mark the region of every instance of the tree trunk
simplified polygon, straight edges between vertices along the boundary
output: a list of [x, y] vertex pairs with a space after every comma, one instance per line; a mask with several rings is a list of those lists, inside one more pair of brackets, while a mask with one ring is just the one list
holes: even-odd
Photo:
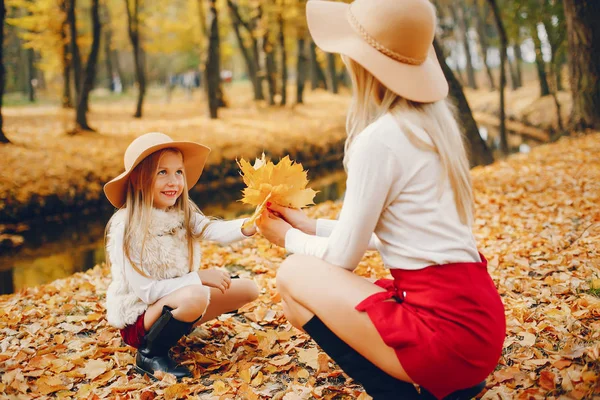
[[10, 143], [9, 139], [5, 135], [3, 131], [2, 103], [5, 85], [5, 73], [4, 58], [3, 60], [4, 53], [2, 44], [4, 43], [4, 30], [6, 13], [5, 2], [4, 0], [0, 0], [1, 1], [0, 6], [0, 143]]
[[63, 108], [73, 108], [73, 102], [71, 94], [71, 63], [69, 55], [69, 45], [67, 39], [67, 30], [70, 29], [66, 19], [67, 13], [67, 7], [66, 0], [62, 0], [60, 3], [60, 10], [65, 14], [65, 19], [62, 24], [60, 34], [63, 43], [62, 50], [63, 85], [63, 93], [61, 102]]
[[128, 32], [133, 49], [136, 80], [138, 84], [138, 97], [136, 106], [136, 110], [134, 114], [134, 118], [141, 118], [143, 113], [143, 103], [146, 90], [145, 59], [140, 37], [139, 22], [139, 0], [132, 0], [133, 2], [130, 6], [130, 0], [125, 0], [128, 19]]
[[105, 62], [107, 77], [107, 85], [110, 91], [114, 93], [115, 89], [113, 79], [115, 75], [112, 60], [112, 52], [111, 50], [112, 32], [110, 28], [105, 31], [104, 40], [104, 48]]
[[477, 85], [475, 76], [475, 72], [472, 61], [471, 51], [471, 47], [468, 34], [469, 29], [468, 18], [466, 14], [464, 0], [458, 5], [458, 10], [460, 21], [459, 23], [461, 28], [460, 29], [465, 53], [467, 74], [469, 88], [477, 89]]
[[496, 2], [496, 0], [488, 0], [489, 5], [490, 4], [496, 25], [500, 39], [500, 116], [500, 132], [501, 150], [507, 156], [509, 152], [505, 122], [505, 97], [506, 75], [505, 67], [507, 54], [507, 36], [501, 17], [500, 11]]
[[281, 96], [280, 105], [283, 106], [287, 103], [287, 82], [288, 78], [287, 59], [287, 55], [285, 47], [285, 35], [284, 28], [285, 28], [283, 16], [283, 11], [280, 11], [278, 18], [279, 20], [279, 44], [280, 50], [281, 80]]
[[511, 80], [511, 86], [512, 90], [515, 90], [519, 88], [517, 75], [516, 70], [516, 66], [513, 60], [512, 62], [510, 58], [507, 53], [507, 67]]
[[99, 14], [99, 0], [92, 0], [91, 14], [93, 37], [91, 49], [88, 58], [85, 71], [84, 79], [81, 86], [81, 91], [78, 98], [76, 117], [76, 129], [92, 130], [89, 126], [87, 120], [87, 114], [89, 98], [89, 94], [93, 88], [96, 72], [96, 68], [100, 46], [101, 32], [101, 26]]
[[[250, 49], [245, 46], [243, 38], [241, 34], [240, 26], [245, 24], [244, 23], [241, 17], [237, 6], [232, 0], [228, 0], [227, 3], [229, 8], [232, 24], [239, 48], [245, 61], [248, 77], [253, 87], [254, 95], [254, 100], [263, 100], [264, 96], [260, 87], [257, 74], [257, 64], [250, 53]], [[252, 30], [250, 29], [248, 33], [252, 36]], [[256, 41], [253, 37], [252, 41]]]
[[[310, 44], [310, 53], [311, 89], [314, 90], [320, 87], [327, 88], [327, 85], [325, 75], [318, 61], [316, 53], [316, 44], [311, 39]], [[324, 84], [321, 86], [321, 82]]]
[[522, 59], [522, 55], [521, 48], [519, 43], [515, 43], [513, 46], [513, 52], [515, 56], [515, 76], [517, 80], [518, 87], [522, 87], [523, 83], [522, 76], [522, 71], [521, 67]]
[[569, 49], [569, 67], [573, 106], [570, 123], [574, 129], [583, 129], [587, 128], [600, 129], [600, 76], [600, 24], [600, 4], [596, 1], [574, 0], [564, 0], [565, 14], [567, 25], [567, 33]]
[[471, 167], [490, 164], [494, 161], [492, 153], [481, 136], [471, 110], [460, 83], [446, 63], [446, 58], [440, 45], [437, 39], [434, 39], [434, 46], [440, 65], [449, 84], [449, 94], [457, 107], [458, 113], [458, 121], [464, 132], [466, 137], [469, 150], [470, 163]]
[[489, 84], [491, 90], [495, 90], [496, 87], [492, 71], [488, 63], [488, 50], [489, 46], [487, 41], [487, 37], [485, 31], [485, 25], [483, 19], [481, 15], [481, 10], [478, 1], [474, 1], [474, 11], [479, 41], [483, 58], [484, 66], [485, 66]]
[[28, 94], [28, 98], [31, 103], [35, 102], [35, 91], [34, 82], [36, 75], [35, 66], [34, 61], [35, 63], [35, 53], [34, 49], [30, 48], [31, 49], [27, 49], [27, 80]]
[[331, 92], [335, 94], [339, 93], [338, 86], [338, 79], [336, 67], [336, 55], [333, 53], [327, 53], [328, 75], [327, 74], [328, 82], [328, 87]]
[[209, 44], [208, 53], [205, 70], [206, 72], [206, 78], [205, 78], [210, 118], [214, 119], [218, 118], [218, 110], [220, 103], [219, 95], [220, 73], [220, 42], [218, 24], [218, 14], [216, 6], [216, 0], [210, 0], [210, 7], [209, 11], [210, 15], [209, 34]]
[[65, 0], [68, 1], [67, 18], [67, 22], [69, 26], [71, 58], [71, 64], [73, 72], [76, 97], [77, 104], [79, 101], [77, 97], [80, 92], [81, 86], [81, 79], [82, 73], [81, 60], [77, 40], [76, 17], [75, 11], [76, 7], [76, 0]]
[[303, 94], [305, 85], [307, 69], [308, 59], [306, 55], [306, 51], [304, 31], [302, 34], [298, 39], [297, 43], [298, 49], [296, 74], [297, 78], [296, 103], [299, 104], [303, 104]]
[[531, 35], [534, 43], [535, 55], [535, 59], [536, 67], [538, 75], [540, 87], [540, 92], [542, 97], [550, 94], [545, 67], [545, 61], [544, 63], [541, 47], [541, 41], [539, 37], [537, 32], [537, 28], [535, 26], [531, 28]]
[[277, 76], [276, 67], [274, 53], [272, 44], [270, 42], [269, 33], [267, 30], [264, 34], [263, 43], [263, 50], [265, 55], [266, 61], [266, 76], [268, 87], [269, 97], [268, 101], [270, 105], [275, 105], [276, 85], [276, 74]]

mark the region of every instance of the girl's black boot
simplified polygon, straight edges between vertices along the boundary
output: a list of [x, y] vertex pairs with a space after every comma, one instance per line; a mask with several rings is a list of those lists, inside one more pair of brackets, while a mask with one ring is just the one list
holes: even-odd
[[366, 392], [375, 400], [382, 400], [403, 399], [407, 400], [420, 399], [420, 395], [413, 384], [399, 380], [389, 375], [368, 360], [337, 336], [316, 316], [315, 316], [302, 327], [312, 338], [341, 368], [344, 372], [354, 380], [362, 385]]
[[138, 350], [136, 358], [136, 370], [142, 374], [148, 374], [153, 378], [156, 371], [161, 371], [175, 375], [178, 380], [185, 377], [192, 377], [190, 370], [183, 366], [179, 366], [169, 355], [169, 350], [176, 345], [180, 338], [190, 333], [193, 327], [194, 322], [185, 322], [175, 319], [172, 313], [172, 309], [164, 305], [162, 313], [143, 338], [142, 343]]

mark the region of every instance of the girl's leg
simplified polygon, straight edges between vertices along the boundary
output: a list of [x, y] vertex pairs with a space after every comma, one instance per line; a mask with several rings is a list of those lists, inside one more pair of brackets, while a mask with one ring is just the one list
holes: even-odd
[[292, 325], [301, 328], [315, 315], [338, 337], [376, 366], [393, 377], [406, 382], [412, 382], [397, 358], [394, 349], [386, 345], [366, 313], [355, 310], [355, 306], [367, 297], [385, 290], [370, 281], [342, 268], [331, 265], [315, 257], [299, 255], [292, 255], [285, 260], [280, 267], [277, 276], [277, 287], [282, 297], [285, 314]]
[[144, 317], [144, 326], [147, 332], [150, 328], [162, 314], [164, 305], [171, 308], [173, 317], [178, 320], [184, 322], [192, 322], [204, 314], [209, 303], [209, 292], [210, 288], [202, 285], [191, 285], [180, 289], [160, 299], [155, 303], [149, 306]]
[[258, 289], [254, 281], [246, 279], [233, 279], [229, 288], [223, 294], [220, 290], [200, 285], [193, 285], [182, 288], [162, 298], [148, 308], [145, 315], [144, 324], [147, 332], [160, 316], [165, 305], [173, 309], [172, 314], [178, 320], [185, 322], [194, 322], [201, 316], [204, 316], [194, 324], [197, 325], [212, 319], [224, 313], [232, 311], [240, 307], [245, 304], [255, 300], [258, 296]]
[[230, 287], [223, 294], [220, 290], [213, 288], [209, 288], [211, 293], [210, 297], [210, 302], [203, 316], [195, 325], [196, 326], [213, 319], [224, 313], [230, 312], [237, 309], [246, 304], [255, 300], [259, 294], [257, 286], [254, 281], [247, 279], [232, 279]]

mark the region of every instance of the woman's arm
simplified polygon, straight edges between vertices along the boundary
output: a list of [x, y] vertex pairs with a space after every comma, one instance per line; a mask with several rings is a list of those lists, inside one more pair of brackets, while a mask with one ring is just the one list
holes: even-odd
[[385, 205], [391, 187], [401, 172], [399, 163], [389, 147], [371, 137], [363, 137], [359, 136], [353, 146], [352, 153], [348, 165], [348, 174], [346, 195], [338, 222], [333, 228], [329, 237], [321, 237], [308, 235], [297, 229], [288, 229], [285, 238], [285, 244], [287, 251], [316, 256], [332, 264], [353, 270], [360, 261], [369, 244], [372, 235]]
[[[320, 218], [316, 220], [316, 236], [323, 237], [329, 237], [338, 223], [340, 221]], [[379, 240], [375, 234], [373, 233], [370, 238], [367, 250], [377, 250], [377, 243], [379, 243]]]

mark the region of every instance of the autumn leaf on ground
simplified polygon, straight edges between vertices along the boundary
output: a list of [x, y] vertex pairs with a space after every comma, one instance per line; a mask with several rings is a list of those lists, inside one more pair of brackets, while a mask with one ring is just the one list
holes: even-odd
[[308, 184], [307, 173], [300, 164], [294, 162], [287, 156], [280, 160], [278, 164], [274, 164], [271, 160], [267, 159], [263, 153], [261, 159], [256, 159], [254, 165], [242, 158], [238, 163], [246, 187], [243, 191], [243, 197], [241, 201], [246, 204], [257, 206], [254, 215], [245, 222], [244, 227], [251, 226], [261, 214], [266, 206], [267, 201], [286, 207], [299, 208], [312, 204], [316, 191], [305, 186]]

